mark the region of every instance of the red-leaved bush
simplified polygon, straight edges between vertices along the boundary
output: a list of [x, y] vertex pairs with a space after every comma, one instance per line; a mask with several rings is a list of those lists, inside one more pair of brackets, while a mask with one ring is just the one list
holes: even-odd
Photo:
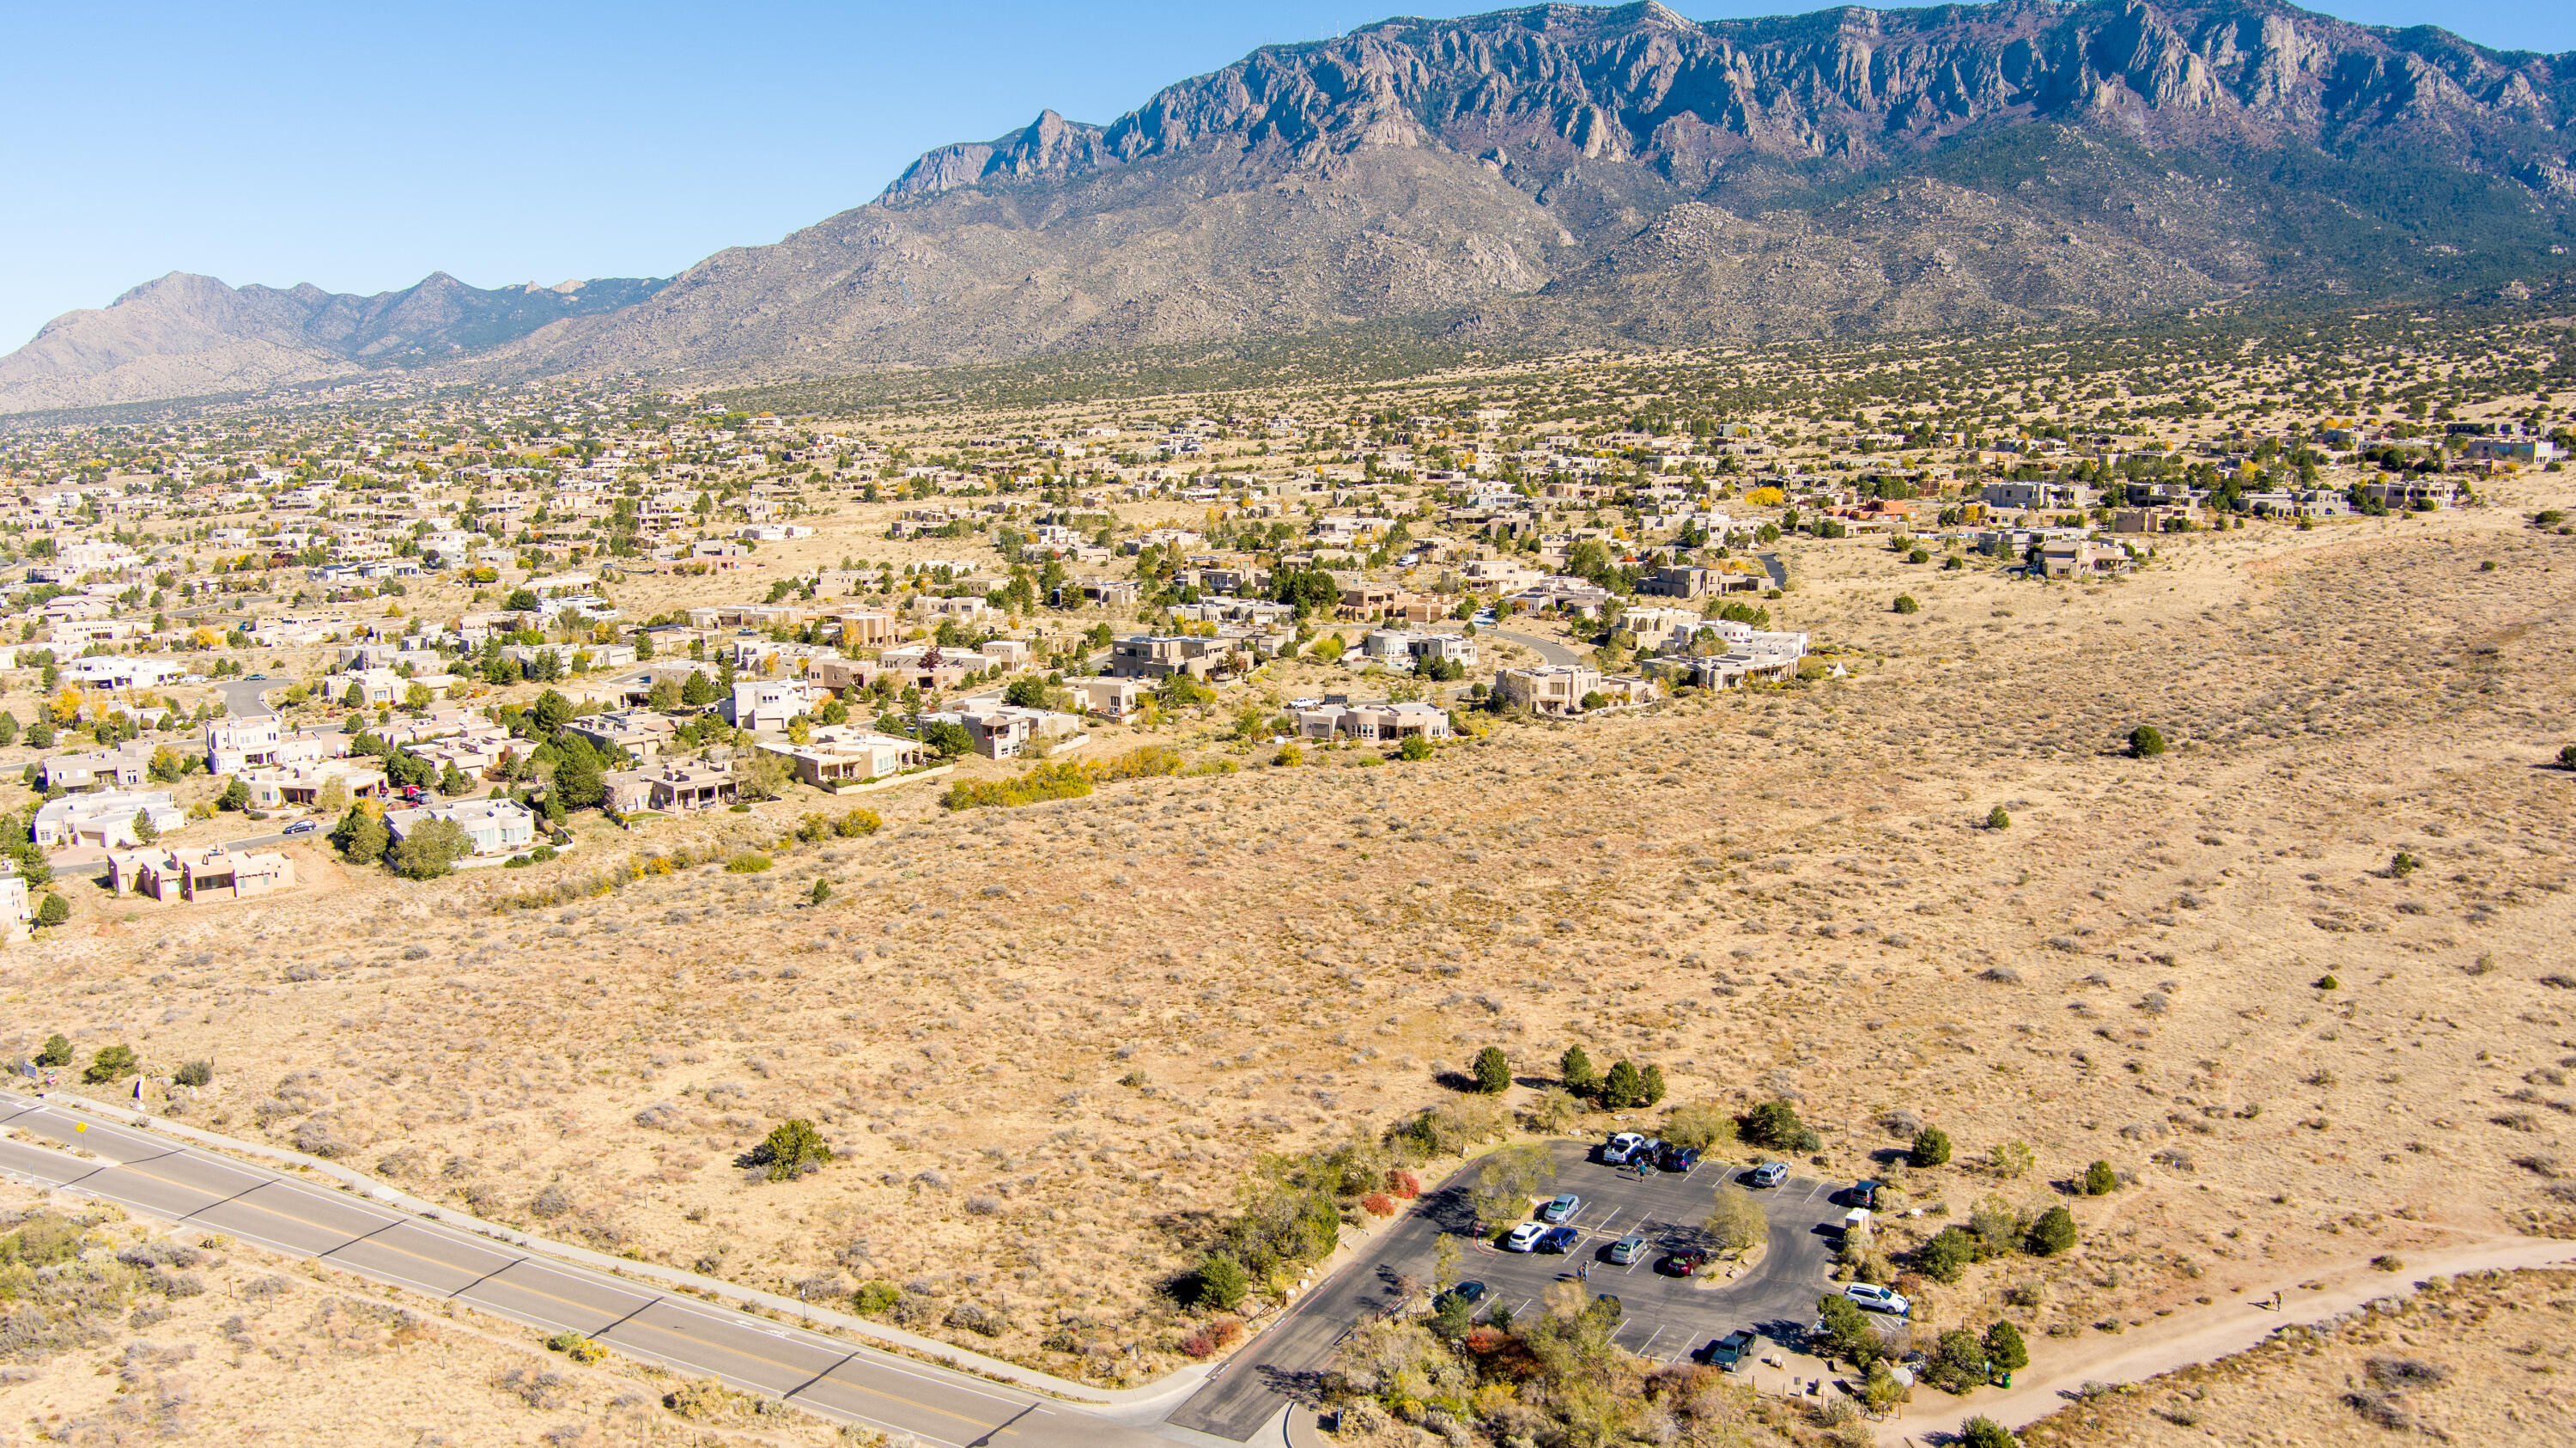
[[1194, 1360], [1203, 1360], [1234, 1345], [1245, 1336], [1245, 1325], [1233, 1316], [1219, 1316], [1193, 1329], [1180, 1340], [1179, 1349]]
[[1410, 1200], [1420, 1196], [1421, 1189], [1418, 1179], [1411, 1171], [1400, 1169], [1390, 1169], [1387, 1178], [1387, 1193], [1400, 1200]]
[[1361, 1205], [1366, 1212], [1372, 1216], [1381, 1218], [1393, 1216], [1397, 1209], [1395, 1202], [1382, 1193], [1371, 1192], [1362, 1198]]

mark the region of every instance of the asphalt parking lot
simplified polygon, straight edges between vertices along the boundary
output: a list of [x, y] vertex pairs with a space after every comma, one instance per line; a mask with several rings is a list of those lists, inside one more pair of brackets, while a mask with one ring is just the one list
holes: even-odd
[[[1844, 1210], [1833, 1198], [1851, 1183], [1792, 1177], [1778, 1189], [1752, 1189], [1769, 1218], [1768, 1250], [1748, 1275], [1734, 1279], [1668, 1276], [1658, 1266], [1674, 1249], [1706, 1244], [1701, 1225], [1722, 1180], [1743, 1177], [1744, 1165], [1706, 1164], [1684, 1176], [1657, 1174], [1644, 1180], [1596, 1161], [1560, 1161], [1556, 1191], [1580, 1194], [1585, 1206], [1568, 1222], [1582, 1233], [1580, 1241], [1567, 1254], [1509, 1253], [1487, 1238], [1461, 1255], [1461, 1275], [1487, 1284], [1489, 1306], [1509, 1309], [1517, 1318], [1541, 1309], [1548, 1286], [1588, 1267], [1590, 1291], [1619, 1298], [1624, 1316], [1613, 1340], [1631, 1352], [1662, 1363], [1696, 1353], [1730, 1330], [1749, 1327], [1777, 1339], [1812, 1321]], [[1629, 1233], [1643, 1233], [1650, 1244], [1633, 1264], [1616, 1265], [1607, 1256], [1610, 1245]]]
[[[1697, 1245], [1718, 1184], [1747, 1167], [1709, 1162], [1686, 1176], [1637, 1177], [1590, 1159], [1589, 1144], [1559, 1143], [1556, 1192], [1575, 1192], [1586, 1202], [1570, 1223], [1582, 1234], [1573, 1251], [1561, 1255], [1505, 1253], [1488, 1237], [1462, 1243], [1459, 1276], [1488, 1286], [1480, 1314], [1501, 1306], [1519, 1315], [1542, 1310], [1546, 1288], [1589, 1264], [1591, 1291], [1620, 1297], [1624, 1317], [1614, 1337], [1623, 1348], [1662, 1363], [1696, 1353], [1727, 1331], [1749, 1327], [1777, 1341], [1794, 1341], [1813, 1318], [1844, 1208], [1831, 1199], [1851, 1183], [1792, 1177], [1779, 1188], [1752, 1191], [1768, 1217], [1769, 1246], [1752, 1271], [1736, 1279], [1666, 1277], [1656, 1267], [1670, 1248]], [[1239, 1442], [1249, 1440], [1292, 1398], [1311, 1395], [1342, 1336], [1365, 1319], [1404, 1307], [1400, 1283], [1431, 1278], [1439, 1236], [1465, 1230], [1473, 1173], [1466, 1173], [1425, 1198], [1419, 1210], [1399, 1220], [1362, 1256], [1319, 1285], [1169, 1416], [1173, 1424]], [[1651, 1248], [1631, 1266], [1606, 1261], [1609, 1245], [1631, 1231], [1647, 1234]]]

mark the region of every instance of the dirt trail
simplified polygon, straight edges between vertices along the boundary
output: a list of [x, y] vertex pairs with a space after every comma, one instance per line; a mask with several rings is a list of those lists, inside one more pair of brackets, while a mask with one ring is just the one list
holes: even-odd
[[[1986, 1388], [1957, 1400], [1943, 1395], [1926, 1413], [1921, 1399], [1934, 1391], [1920, 1388], [1916, 1405], [1877, 1429], [1878, 1442], [1887, 1445], [1917, 1445], [1948, 1439], [1970, 1416], [1985, 1416], [2016, 1430], [2055, 1411], [2085, 1382], [2125, 1384], [2248, 1350], [2283, 1326], [2320, 1322], [2375, 1299], [2410, 1295], [2421, 1281], [2487, 1270], [2537, 1268], [2576, 1260], [2576, 1241], [2507, 1237], [2417, 1258], [2400, 1274], [2383, 1273], [2362, 1262], [2306, 1273], [2277, 1285], [2283, 1306], [2271, 1310], [2273, 1289], [2251, 1290], [2202, 1310], [2117, 1336], [2098, 1336], [2071, 1350], [2054, 1350], [2038, 1342], [2033, 1368], [2020, 1374], [2012, 1390]], [[2297, 1283], [2319, 1283], [2313, 1291]]]

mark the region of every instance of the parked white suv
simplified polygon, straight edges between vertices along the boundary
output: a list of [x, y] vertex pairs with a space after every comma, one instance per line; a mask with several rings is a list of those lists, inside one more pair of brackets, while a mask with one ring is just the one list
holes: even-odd
[[1844, 1295], [1862, 1309], [1906, 1317], [1910, 1312], [1910, 1300], [1886, 1287], [1863, 1283], [1851, 1283], [1844, 1288]]
[[1519, 1224], [1508, 1235], [1503, 1244], [1504, 1250], [1520, 1253], [1535, 1252], [1538, 1240], [1552, 1229], [1547, 1223], [1533, 1221]]

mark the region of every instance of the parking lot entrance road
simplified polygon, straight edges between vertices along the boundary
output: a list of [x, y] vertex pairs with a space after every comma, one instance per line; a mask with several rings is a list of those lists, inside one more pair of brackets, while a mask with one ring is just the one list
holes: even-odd
[[[1590, 1144], [1556, 1143], [1557, 1191], [1580, 1194], [1585, 1205], [1568, 1223], [1578, 1234], [1569, 1252], [1516, 1254], [1498, 1249], [1494, 1234], [1464, 1245], [1458, 1273], [1487, 1284], [1479, 1319], [1503, 1309], [1520, 1318], [1541, 1310], [1548, 1286], [1586, 1270], [1590, 1292], [1620, 1298], [1624, 1316], [1612, 1339], [1622, 1348], [1661, 1364], [1694, 1354], [1728, 1332], [1745, 1327], [1777, 1341], [1793, 1341], [1814, 1318], [1844, 1208], [1834, 1199], [1849, 1183], [1792, 1177], [1782, 1187], [1752, 1192], [1767, 1212], [1769, 1239], [1763, 1256], [1748, 1274], [1733, 1281], [1667, 1275], [1660, 1266], [1675, 1249], [1705, 1244], [1702, 1226], [1721, 1180], [1740, 1179], [1751, 1163], [1706, 1162], [1687, 1174], [1638, 1175], [1592, 1160]], [[1427, 1307], [1419, 1292], [1408, 1302], [1397, 1295], [1399, 1283], [1429, 1283], [1439, 1235], [1468, 1229], [1468, 1194], [1480, 1168], [1472, 1164], [1387, 1228], [1372, 1246], [1314, 1290], [1171, 1415], [1172, 1424], [1233, 1441], [1249, 1441], [1291, 1398], [1311, 1401], [1338, 1344], [1354, 1328], [1380, 1315]], [[1648, 1238], [1648, 1248], [1625, 1265], [1610, 1262], [1610, 1245], [1633, 1232]]]

